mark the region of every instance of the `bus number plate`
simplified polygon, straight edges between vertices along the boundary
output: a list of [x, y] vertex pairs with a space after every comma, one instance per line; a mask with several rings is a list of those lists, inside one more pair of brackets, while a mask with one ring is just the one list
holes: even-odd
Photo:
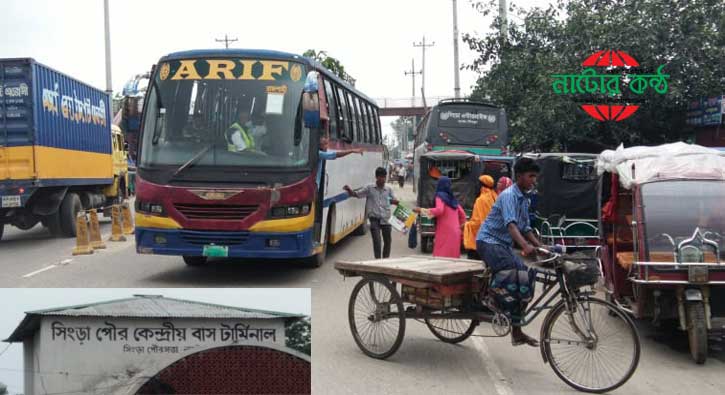
[[12, 207], [21, 207], [21, 196], [19, 195], [12, 195], [8, 196], [3, 196], [2, 199], [1, 203], [1, 207], [7, 208]]
[[203, 256], [208, 257], [228, 257], [228, 246], [208, 245], [203, 246]]

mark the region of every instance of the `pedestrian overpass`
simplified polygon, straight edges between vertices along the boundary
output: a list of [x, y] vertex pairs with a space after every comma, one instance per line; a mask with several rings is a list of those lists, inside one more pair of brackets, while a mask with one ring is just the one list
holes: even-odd
[[374, 99], [379, 107], [379, 116], [423, 116], [431, 106], [448, 97], [439, 96], [435, 97], [426, 98], [424, 106], [423, 98], [392, 98], [386, 97]]

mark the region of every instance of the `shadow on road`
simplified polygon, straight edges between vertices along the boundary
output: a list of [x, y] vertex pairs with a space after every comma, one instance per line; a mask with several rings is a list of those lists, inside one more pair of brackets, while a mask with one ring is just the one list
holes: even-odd
[[203, 266], [195, 267], [186, 266], [181, 257], [165, 257], [165, 259], [172, 259], [178, 262], [178, 266], [146, 277], [147, 281], [160, 282], [172, 286], [183, 287], [192, 286], [196, 287], [215, 286], [251, 286], [255, 287], [268, 286], [278, 287], [287, 285], [296, 287], [300, 286], [300, 280], [308, 279], [310, 283], [316, 283], [320, 276], [316, 275], [317, 271], [326, 270], [333, 265], [336, 260], [345, 258], [340, 254], [350, 242], [351, 236], [337, 244], [328, 247], [327, 258], [322, 268], [312, 268], [307, 266], [304, 259], [266, 259], [262, 260], [257, 258], [249, 259], [213, 259]]
[[[664, 322], [658, 327], [653, 326], [650, 322], [637, 322], [641, 337], [648, 338], [657, 343], [667, 347], [674, 352], [676, 356], [685, 359], [690, 359], [690, 356], [687, 331], [678, 330], [676, 321], [670, 321]], [[712, 331], [709, 340], [708, 359], [716, 359], [725, 363], [725, 338], [724, 340], [725, 330]]]

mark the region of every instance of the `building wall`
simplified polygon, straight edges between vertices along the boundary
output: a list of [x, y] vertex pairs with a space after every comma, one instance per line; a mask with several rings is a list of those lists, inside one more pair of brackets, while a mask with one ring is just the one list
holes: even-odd
[[49, 392], [77, 391], [82, 393], [95, 394], [124, 393], [128, 388], [136, 387], [146, 381], [152, 375], [180, 358], [203, 350], [226, 345], [250, 345], [280, 348], [285, 346], [284, 320], [192, 319], [133, 319], [70, 317], [43, 317], [33, 344], [31, 361], [35, 361], [33, 370], [40, 373], [26, 375], [26, 393], [31, 394], [42, 388]]

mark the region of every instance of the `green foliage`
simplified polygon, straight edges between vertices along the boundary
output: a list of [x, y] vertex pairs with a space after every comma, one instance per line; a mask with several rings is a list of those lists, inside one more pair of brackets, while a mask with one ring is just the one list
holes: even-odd
[[[538, 8], [526, 9], [510, 5], [507, 35], [500, 37], [498, 17], [492, 24], [493, 32], [484, 35], [464, 34], [463, 39], [479, 56], [467, 67], [480, 73], [471, 98], [489, 100], [506, 108], [509, 119], [512, 145], [515, 149], [550, 151], [570, 149], [576, 143], [597, 143], [611, 147], [620, 144], [655, 144], [686, 139], [694, 130], [684, 123], [688, 102], [699, 97], [724, 94], [725, 81], [725, 3], [720, 0], [560, 0], [546, 9]], [[579, 74], [582, 69], [581, 62], [596, 51], [605, 49], [622, 50], [630, 54], [644, 67], [653, 69], [665, 63], [664, 73], [669, 74], [669, 90], [665, 95], [656, 94], [650, 89], [643, 95], [640, 109], [631, 118], [618, 122], [598, 122], [579, 109], [580, 102], [573, 96], [555, 94], [552, 90], [551, 74]], [[498, 1], [473, 3], [474, 8], [485, 15], [497, 13]]]
[[355, 80], [351, 76], [347, 74], [344, 67], [339, 60], [335, 58], [328, 55], [326, 51], [317, 51], [313, 49], [309, 49], [303, 53], [303, 56], [313, 59], [319, 62], [326, 68], [339, 77], [349, 82], [354, 86]]
[[305, 354], [311, 355], [311, 319], [308, 317], [293, 321], [286, 326], [286, 346], [290, 348]]

